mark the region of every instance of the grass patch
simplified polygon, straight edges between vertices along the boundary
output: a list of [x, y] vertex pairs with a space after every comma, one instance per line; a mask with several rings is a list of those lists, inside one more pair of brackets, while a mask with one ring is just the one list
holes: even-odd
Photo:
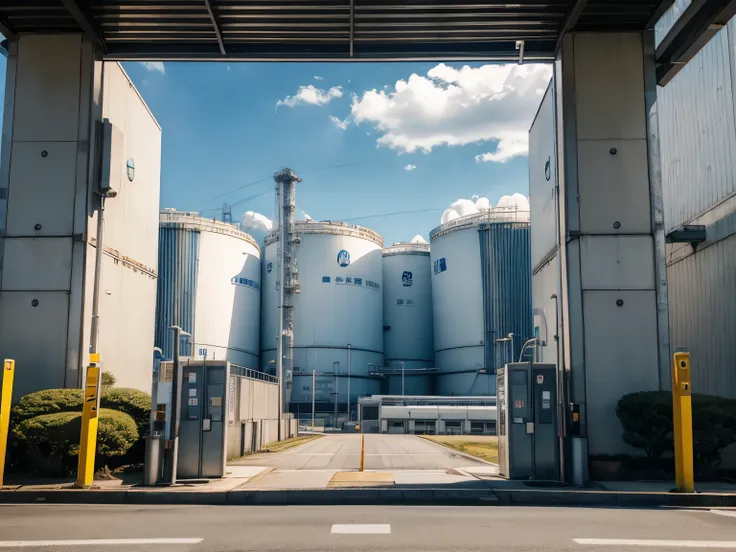
[[259, 450], [258, 453], [271, 452], [279, 452], [293, 447], [298, 446], [322, 437], [324, 435], [313, 434], [309, 435], [304, 435], [291, 438], [269, 444]]
[[498, 463], [498, 444], [497, 437], [493, 436], [464, 436], [422, 435], [421, 437], [428, 440], [448, 447], [458, 451], [481, 459], [496, 464]]

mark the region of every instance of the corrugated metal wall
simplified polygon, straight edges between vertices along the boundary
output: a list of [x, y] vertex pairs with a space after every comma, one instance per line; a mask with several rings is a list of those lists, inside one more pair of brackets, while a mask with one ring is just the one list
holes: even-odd
[[[187, 332], [193, 333], [194, 323], [194, 304], [197, 279], [197, 268], [200, 232], [196, 230], [165, 226], [159, 229], [159, 272], [157, 296], [155, 340], [155, 346], [161, 348], [166, 359], [171, 359], [173, 355], [174, 337], [170, 326], [177, 325]], [[190, 340], [182, 339], [181, 354], [187, 356], [192, 355]]]
[[715, 36], [681, 71], [667, 86], [658, 90], [660, 145], [666, 232], [682, 225], [736, 192], [736, 127], [734, 113], [734, 94], [731, 69], [734, 65], [733, 40], [736, 35], [736, 27], [732, 20], [728, 26]]
[[658, 46], [679, 18], [682, 13], [689, 7], [693, 0], [675, 0], [672, 5], [662, 16], [655, 25], [655, 44]]
[[690, 244], [672, 244], [667, 246], [667, 269], [670, 322], [670, 337], [672, 348], [685, 347], [692, 353], [693, 392], [736, 397], [736, 128], [734, 82], [736, 75], [736, 23], [732, 19], [667, 86], [658, 90], [658, 113], [665, 222], [667, 232], [686, 223], [706, 225], [707, 241], [694, 249]]
[[513, 358], [518, 360], [523, 342], [532, 337], [533, 318], [532, 312], [530, 228], [528, 223], [495, 223], [481, 226], [479, 230], [483, 289], [485, 360], [485, 366], [499, 367], [507, 360], [505, 357], [511, 346], [504, 343], [496, 343], [496, 339], [507, 337], [509, 333], [514, 333]]

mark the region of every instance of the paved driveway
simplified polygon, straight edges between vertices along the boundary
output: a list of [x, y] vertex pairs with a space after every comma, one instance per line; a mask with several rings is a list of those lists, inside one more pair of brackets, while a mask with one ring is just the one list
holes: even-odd
[[[443, 446], [435, 444], [414, 435], [365, 434], [365, 470], [433, 470], [464, 467], [480, 463]], [[232, 463], [238, 465], [272, 466], [281, 470], [350, 470], [359, 468], [361, 441], [361, 436], [357, 434], [337, 434], [325, 436], [301, 446], [278, 453], [256, 454]]]

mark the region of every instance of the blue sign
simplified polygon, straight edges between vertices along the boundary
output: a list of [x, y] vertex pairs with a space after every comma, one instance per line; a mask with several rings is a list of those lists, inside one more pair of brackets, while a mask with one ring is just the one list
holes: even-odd
[[267, 272], [267, 273], [271, 273], [273, 267], [273, 263], [272, 262], [268, 262], [266, 266]]
[[413, 278], [412, 272], [408, 271], [404, 271], [402, 275], [402, 282], [404, 287], [411, 287], [413, 283], [412, 277]]
[[322, 278], [322, 282], [325, 283], [330, 283], [331, 279], [330, 276], [323, 276]]
[[231, 278], [231, 283], [235, 285], [246, 286], [244, 287], [249, 287], [256, 290], [260, 290], [260, 284], [254, 280], [244, 278], [236, 277]]
[[447, 270], [446, 262], [446, 258], [442, 258], [435, 261], [434, 262], [434, 274], [438, 274], [442, 272]]
[[342, 250], [338, 253], [337, 258], [337, 264], [341, 267], [345, 267], [349, 266], [350, 262], [350, 255], [346, 250]]

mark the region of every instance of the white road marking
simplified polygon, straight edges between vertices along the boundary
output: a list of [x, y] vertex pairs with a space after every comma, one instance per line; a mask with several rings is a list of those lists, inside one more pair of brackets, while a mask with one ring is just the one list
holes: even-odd
[[202, 542], [202, 538], [136, 538], [131, 539], [87, 539], [65, 540], [40, 540], [18, 541], [0, 541], [0, 548], [50, 547], [71, 546], [102, 546], [125, 545], [164, 545], [187, 544], [197, 544]]
[[710, 513], [723, 516], [730, 517], [736, 517], [736, 510], [726, 510], [712, 509], [711, 508]]
[[351, 534], [355, 535], [366, 534], [391, 534], [391, 528], [390, 524], [333, 524], [331, 530], [331, 534]]
[[665, 540], [643, 539], [584, 539], [573, 539], [575, 543], [583, 545], [618, 546], [634, 546], [657, 547], [701, 548], [717, 548], [721, 549], [736, 548], [736, 541], [710, 541], [688, 540]]

